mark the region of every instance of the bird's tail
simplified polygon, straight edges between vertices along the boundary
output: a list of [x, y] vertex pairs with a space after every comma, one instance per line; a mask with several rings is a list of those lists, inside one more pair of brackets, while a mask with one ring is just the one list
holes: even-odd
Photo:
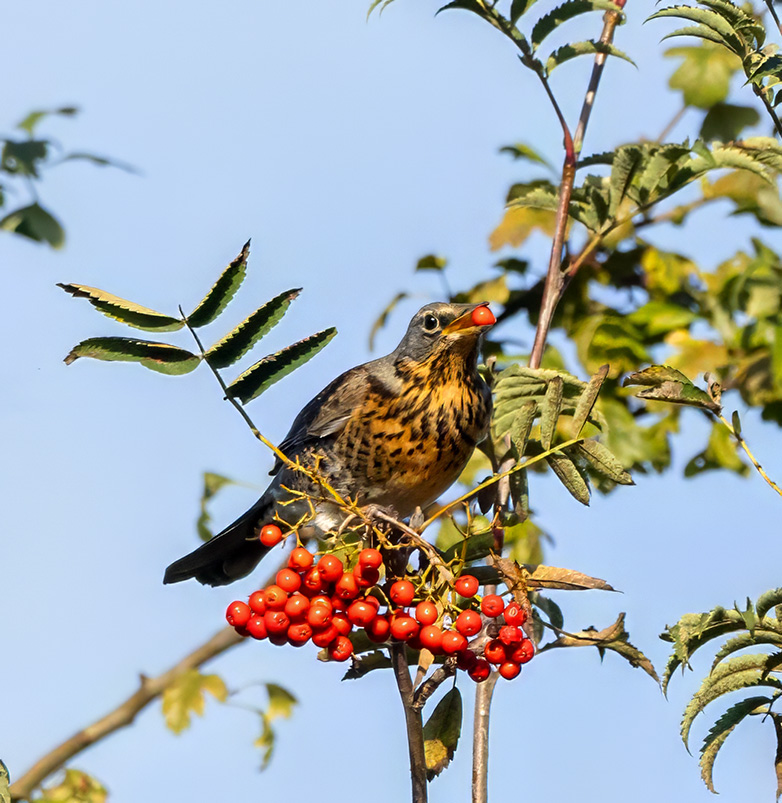
[[263, 496], [256, 504], [223, 531], [195, 550], [171, 564], [166, 570], [163, 583], [168, 584], [194, 578], [203, 584], [213, 586], [226, 585], [249, 574], [270, 549], [261, 544], [257, 534], [258, 524], [271, 514], [272, 503]]

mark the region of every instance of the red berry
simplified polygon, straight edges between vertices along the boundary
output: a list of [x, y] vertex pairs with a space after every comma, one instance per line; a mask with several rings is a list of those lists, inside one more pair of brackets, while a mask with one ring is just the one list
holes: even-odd
[[301, 591], [306, 594], [317, 595], [323, 591], [323, 583], [320, 573], [317, 568], [310, 568], [303, 576]]
[[313, 631], [309, 624], [303, 622], [292, 624], [288, 629], [287, 634], [289, 643], [293, 646], [301, 646], [307, 642], [312, 637]]
[[242, 601], [233, 601], [228, 607], [226, 611], [226, 619], [229, 624], [235, 627], [244, 627], [249, 621], [252, 614], [250, 606], [246, 603]]
[[527, 614], [523, 607], [517, 602], [513, 601], [508, 604], [503, 613], [504, 619], [507, 624], [519, 627], [525, 623], [527, 619]]
[[288, 567], [277, 572], [275, 580], [276, 580], [276, 584], [286, 592], [291, 593], [299, 590], [302, 581], [300, 575]]
[[351, 600], [358, 596], [359, 590], [359, 585], [355, 576], [352, 572], [348, 572], [342, 574], [335, 584], [334, 595], [343, 600]]
[[312, 567], [314, 560], [314, 556], [306, 549], [302, 547], [296, 547], [291, 553], [288, 560], [288, 566], [292, 569], [302, 572], [307, 570]]
[[472, 598], [477, 593], [479, 586], [479, 581], [473, 575], [462, 575], [456, 580], [455, 589], [460, 595], [466, 598]]
[[268, 547], [272, 547], [279, 543], [282, 539], [282, 532], [279, 526], [275, 524], [267, 524], [260, 530], [260, 540], [263, 545]]
[[411, 582], [407, 580], [399, 580], [392, 584], [389, 591], [389, 599], [395, 604], [401, 606], [408, 606], [413, 600], [415, 592], [415, 588]]
[[482, 622], [480, 614], [472, 610], [463, 610], [456, 619], [455, 624], [456, 630], [464, 636], [471, 636], [476, 634], [482, 629]]
[[335, 594], [335, 595], [330, 598], [331, 599], [332, 607], [334, 611], [339, 611], [346, 612], [350, 604], [351, 600], [346, 600], [340, 597]]
[[369, 548], [365, 548], [359, 553], [358, 560], [358, 564], [363, 567], [378, 570], [383, 562], [381, 553], [377, 549]]
[[378, 615], [370, 622], [366, 629], [367, 636], [375, 643], [382, 643], [388, 640], [390, 633], [390, 623], [388, 618], [384, 615]]
[[436, 625], [430, 624], [421, 628], [419, 635], [419, 639], [422, 646], [434, 654], [442, 652], [443, 637], [444, 635], [440, 627]]
[[330, 603], [328, 607], [320, 604], [311, 605], [306, 615], [307, 622], [314, 627], [322, 627], [328, 625], [332, 619], [332, 609]]
[[459, 652], [467, 648], [467, 640], [461, 633], [451, 630], [443, 633], [442, 646], [443, 652], [447, 654], [451, 654]]
[[380, 605], [380, 601], [376, 597], [371, 595], [368, 595], [362, 598], [366, 603], [372, 605], [376, 611], [379, 611]]
[[421, 625], [432, 625], [437, 621], [439, 614], [437, 607], [432, 601], [422, 601], [415, 607], [415, 617]]
[[501, 642], [512, 649], [517, 645], [520, 644], [523, 638], [523, 633], [519, 628], [509, 625], [505, 625], [499, 629], [498, 637]]
[[306, 616], [310, 606], [310, 599], [299, 593], [295, 593], [290, 596], [285, 605], [284, 611], [289, 618], [293, 621], [302, 619]]
[[312, 641], [316, 646], [321, 648], [328, 647], [340, 634], [338, 630], [332, 622], [322, 627], [313, 629]]
[[473, 310], [471, 315], [472, 323], [476, 326], [487, 326], [492, 325], [497, 322], [495, 317], [487, 305], [482, 305]]
[[526, 638], [524, 638], [519, 645], [514, 648], [510, 656], [510, 660], [523, 665], [534, 657], [534, 646], [532, 641]]
[[379, 579], [379, 570], [369, 567], [364, 567], [358, 563], [353, 569], [353, 573], [357, 581], [360, 588], [370, 588], [375, 585], [376, 585]]
[[290, 626], [290, 619], [282, 610], [268, 610], [264, 615], [265, 623], [269, 636], [276, 635], [274, 636], [285, 634]]
[[418, 634], [420, 626], [412, 617], [405, 615], [401, 615], [396, 617], [392, 620], [390, 629], [392, 638], [402, 641], [407, 641]]
[[503, 611], [505, 606], [504, 602], [500, 596], [493, 594], [485, 595], [481, 602], [481, 611], [488, 617], [493, 618], [499, 616]]
[[247, 633], [254, 638], [260, 640], [267, 637], [267, 630], [264, 618], [262, 615], [256, 614], [251, 617], [246, 626]]
[[353, 654], [353, 646], [349, 639], [345, 636], [338, 636], [327, 650], [331, 659], [337, 661], [345, 661]]
[[283, 589], [274, 584], [267, 587], [264, 591], [264, 596], [267, 610], [282, 610], [287, 602], [288, 594]]
[[521, 671], [521, 667], [519, 664], [512, 661], [506, 661], [499, 665], [498, 671], [501, 676], [507, 680], [511, 680], [518, 676]]
[[344, 571], [344, 567], [342, 561], [334, 555], [324, 555], [318, 562], [317, 567], [321, 577], [324, 582], [334, 582], [340, 579]]
[[476, 682], [484, 682], [489, 676], [492, 670], [488, 662], [482, 659], [476, 659], [476, 660], [472, 667], [467, 670], [470, 678]]
[[289, 645], [287, 634], [287, 631], [280, 633], [269, 633], [268, 638], [269, 642], [277, 646]]
[[377, 611], [373, 605], [361, 600], [355, 600], [349, 607], [347, 613], [349, 619], [351, 623], [359, 627], [366, 627], [377, 615]]
[[457, 653], [457, 667], [468, 672], [473, 667], [478, 659], [474, 652], [468, 649], [466, 649]]
[[497, 639], [495, 639], [488, 642], [484, 648], [484, 657], [489, 663], [496, 664], [501, 664], [507, 660], [507, 654], [505, 646], [502, 642]]
[[346, 636], [352, 631], [352, 624], [347, 616], [344, 612], [335, 612], [332, 616], [332, 623], [341, 635]]
[[265, 594], [263, 589], [257, 591], [250, 595], [249, 600], [249, 605], [253, 612], [260, 615], [264, 614], [266, 610]]

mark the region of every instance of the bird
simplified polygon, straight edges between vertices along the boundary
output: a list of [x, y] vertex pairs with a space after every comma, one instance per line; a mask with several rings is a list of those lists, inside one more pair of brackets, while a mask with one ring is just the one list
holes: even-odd
[[[425, 305], [414, 315], [399, 345], [390, 354], [345, 371], [317, 394], [298, 414], [278, 450], [290, 461], [312, 469], [341, 495], [360, 506], [376, 506], [390, 511], [400, 520], [431, 504], [457, 480], [477, 444], [488, 434], [492, 409], [491, 390], [478, 371], [478, 357], [483, 335], [496, 321], [486, 302], [467, 304], [436, 302]], [[222, 586], [248, 575], [270, 549], [259, 541], [259, 532], [266, 524], [275, 523], [284, 531], [296, 530], [301, 537], [321, 536], [336, 529], [349, 514], [307, 474], [278, 457], [272, 470], [273, 480], [260, 498], [248, 511], [206, 543], [167, 567], [164, 578], [166, 584], [193, 578], [207, 586]]]

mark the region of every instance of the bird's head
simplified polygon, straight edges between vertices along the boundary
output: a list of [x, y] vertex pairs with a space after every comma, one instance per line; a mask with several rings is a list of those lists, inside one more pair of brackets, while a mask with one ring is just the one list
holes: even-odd
[[397, 359], [405, 358], [421, 363], [445, 353], [453, 356], [460, 355], [465, 359], [477, 355], [480, 338], [496, 321], [486, 302], [475, 304], [455, 304], [438, 302], [426, 305], [413, 316], [406, 333], [395, 352]]

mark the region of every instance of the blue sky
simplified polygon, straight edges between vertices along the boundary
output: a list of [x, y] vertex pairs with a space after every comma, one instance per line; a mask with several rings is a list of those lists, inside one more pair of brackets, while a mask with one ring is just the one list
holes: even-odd
[[[5, 8], [0, 73], [6, 77], [0, 129], [6, 132], [32, 109], [77, 104], [80, 117], [49, 122], [42, 130], [73, 148], [113, 156], [138, 168], [138, 175], [73, 163], [51, 170], [39, 192], [67, 229], [67, 246], [57, 253], [8, 236], [0, 237], [0, 265], [6, 285], [0, 301], [4, 354], [0, 525], [3, 533], [0, 615], [5, 650], [0, 753], [15, 778], [47, 749], [107, 711], [134, 690], [139, 673], [158, 674], [219, 628], [226, 603], [254, 589], [252, 579], [225, 590], [160, 583], [165, 565], [194, 546], [202, 471], [211, 470], [262, 486], [271, 464], [205, 370], [174, 380], [133, 366], [61, 361], [72, 345], [88, 336], [128, 333], [55, 287], [55, 281], [94, 285], [166, 312], [193, 306], [249, 236], [253, 239], [249, 278], [222, 321], [208, 331], [214, 339], [268, 298], [291, 286], [305, 291], [264, 345], [265, 353], [332, 324], [341, 334], [317, 359], [252, 404], [250, 412], [270, 439], [281, 439], [296, 411], [337, 373], [369, 358], [367, 335], [373, 319], [398, 290], [415, 295], [392, 316], [373, 356], [393, 348], [417, 306], [440, 295], [436, 277], [411, 273], [417, 258], [432, 251], [449, 256], [454, 285], [483, 278], [493, 260], [486, 238], [501, 216], [505, 191], [523, 170], [496, 151], [504, 144], [524, 140], [558, 164], [560, 133], [538, 87], [503, 40], [473, 15], [454, 12], [434, 17], [435, 4], [400, 0], [366, 22], [366, 1], [299, 4], [136, 1], [130, 4], [33, 0]], [[233, 689], [258, 681], [281, 682], [301, 699], [293, 720], [280, 724], [277, 754], [268, 772], [258, 774], [258, 718], [239, 708], [207, 703], [207, 716], [178, 738], [167, 732], [156, 704], [134, 724], [73, 762], [106, 783], [114, 803], [219, 797], [239, 803], [282, 795], [329, 797], [346, 783], [381, 803], [403, 801], [409, 792], [402, 714], [391, 677], [378, 672], [359, 682], [340, 683], [342, 668], [317, 664], [312, 653], [249, 643], [211, 665]], [[706, 439], [706, 423], [695, 413], [685, 415], [673, 470], [581, 507], [551, 481], [536, 481], [532, 501], [557, 542], [549, 561], [605, 578], [624, 594], [559, 595], [570, 628], [608, 624], [623, 610], [632, 639], [661, 667], [668, 651], [656, 635], [684, 612], [709, 609], [778, 586], [778, 501], [760, 479], [709, 475], [684, 483], [680, 470]], [[525, 794], [546, 800], [695, 802], [711, 800], [678, 736], [678, 720], [697, 676], [674, 679], [667, 702], [652, 681], [613, 657], [573, 650], [546, 654], [497, 690], [491, 749], [492, 799]], [[661, 57], [661, 27], [641, 24], [653, 5], [633, 3], [616, 43], [639, 64], [609, 63], [586, 142], [588, 152], [659, 133], [681, 103], [664, 85], [673, 63]], [[768, 725], [752, 722], [730, 740], [715, 769], [722, 802], [773, 799], [773, 746]], [[748, 242], [749, 223], [700, 214], [691, 230], [659, 232], [657, 241], [713, 264]], [[466, 735], [453, 766], [430, 787], [433, 801], [469, 800], [469, 747]], [[778, 431], [747, 415], [744, 431], [771, 475], [782, 477]], [[578, 111], [589, 62], [563, 66], [553, 80], [571, 120]], [[253, 489], [228, 490], [215, 506], [215, 521], [225, 524], [254, 499]], [[522, 254], [542, 269], [546, 243], [532, 240]], [[688, 112], [675, 133], [682, 138], [697, 131], [697, 114]], [[695, 748], [716, 713], [692, 734]]]

